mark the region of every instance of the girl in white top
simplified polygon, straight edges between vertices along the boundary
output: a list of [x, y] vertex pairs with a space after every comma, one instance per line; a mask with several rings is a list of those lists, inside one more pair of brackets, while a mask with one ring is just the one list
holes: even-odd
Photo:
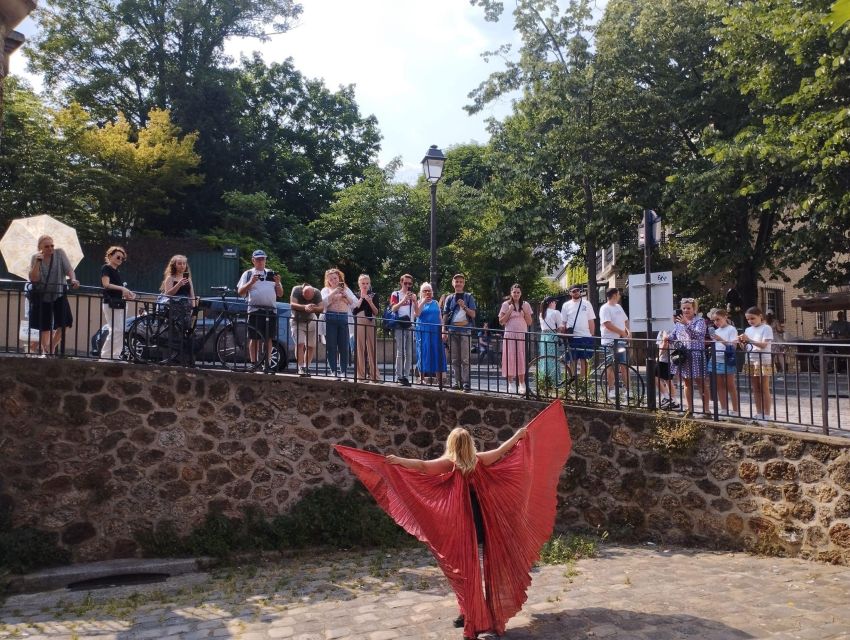
[[746, 310], [745, 316], [750, 326], [745, 331], [738, 339], [744, 345], [747, 352], [747, 360], [744, 371], [750, 377], [751, 385], [756, 405], [755, 420], [764, 419], [770, 416], [771, 410], [770, 379], [772, 374], [771, 345], [773, 338], [772, 328], [765, 322], [763, 312], [757, 307], [752, 307]]
[[[537, 371], [538, 391], [549, 390], [555, 392], [564, 374], [558, 360], [558, 342], [560, 338], [558, 334], [563, 333], [563, 321], [562, 314], [555, 308], [557, 304], [557, 298], [553, 296], [546, 296], [540, 306], [540, 313], [539, 318], [541, 334], [539, 348], [539, 357], [537, 361]], [[536, 375], [532, 370], [529, 375]]]
[[[716, 329], [711, 333], [715, 346], [715, 357], [709, 364], [709, 372], [716, 375], [718, 397], [722, 409], [730, 415], [735, 416], [739, 415], [740, 409], [739, 399], [735, 382], [735, 375], [737, 371], [737, 364], [733, 351], [727, 355], [727, 347], [736, 347], [738, 340], [738, 336], [736, 328], [728, 322], [728, 314], [726, 309], [717, 309], [712, 317]], [[731, 400], [731, 404], [727, 401]]]

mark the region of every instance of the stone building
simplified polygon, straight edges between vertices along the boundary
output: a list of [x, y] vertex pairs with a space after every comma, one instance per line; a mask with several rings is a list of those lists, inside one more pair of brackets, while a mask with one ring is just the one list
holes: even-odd
[[9, 71], [8, 57], [23, 44], [25, 38], [22, 34], [14, 30], [36, 7], [36, 0], [0, 0], [0, 42], [3, 46], [0, 50], [0, 134], [2, 134], [2, 114], [3, 82]]

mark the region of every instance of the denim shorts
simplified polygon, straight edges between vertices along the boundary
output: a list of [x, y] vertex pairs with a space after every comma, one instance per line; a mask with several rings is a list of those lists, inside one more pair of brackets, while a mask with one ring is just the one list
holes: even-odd
[[628, 348], [628, 343], [623, 340], [615, 340], [611, 343], [602, 345], [603, 351], [606, 358], [613, 355], [617, 362], [624, 364], [627, 364]]
[[737, 373], [737, 366], [734, 364], [722, 362], [717, 362], [713, 359], [708, 362], [708, 369], [709, 373], [715, 373], [719, 375], [729, 375]]

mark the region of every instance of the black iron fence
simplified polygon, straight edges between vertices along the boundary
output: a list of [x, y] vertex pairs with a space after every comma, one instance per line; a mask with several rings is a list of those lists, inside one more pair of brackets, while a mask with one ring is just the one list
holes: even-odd
[[358, 382], [429, 386], [439, 389], [502, 394], [537, 399], [563, 398], [572, 402], [621, 409], [650, 409], [717, 420], [741, 420], [827, 433], [842, 433], [850, 422], [850, 383], [848, 377], [850, 345], [799, 343], [774, 344], [768, 353], [736, 347], [720, 349], [714, 344], [657, 348], [655, 341], [570, 338], [553, 333], [519, 332], [415, 323], [387, 331], [382, 319], [334, 313], [298, 316], [284, 302], [269, 310], [254, 310], [225, 287], [212, 288], [211, 295], [192, 300], [138, 292], [133, 300], [104, 300], [101, 288], [64, 289], [56, 296], [28, 293], [26, 283], [5, 280], [0, 287], [0, 352], [9, 355], [90, 358], [138, 365], [157, 364], [329, 377]]

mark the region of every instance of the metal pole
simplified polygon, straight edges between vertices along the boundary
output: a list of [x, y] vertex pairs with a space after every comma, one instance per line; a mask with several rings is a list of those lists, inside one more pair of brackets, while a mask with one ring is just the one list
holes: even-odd
[[649, 410], [656, 410], [655, 369], [655, 343], [652, 339], [652, 302], [651, 279], [651, 244], [654, 231], [652, 224], [652, 211], [645, 208], [644, 215], [644, 244], [645, 278], [646, 289], [645, 293], [646, 307], [646, 332], [647, 336], [646, 347], [646, 369], [648, 389], [647, 400], [647, 406]]
[[436, 199], [437, 183], [431, 183], [430, 188], [430, 271], [430, 281], [432, 286], [434, 299], [438, 299], [437, 266], [436, 252], [437, 246], [436, 221]]

